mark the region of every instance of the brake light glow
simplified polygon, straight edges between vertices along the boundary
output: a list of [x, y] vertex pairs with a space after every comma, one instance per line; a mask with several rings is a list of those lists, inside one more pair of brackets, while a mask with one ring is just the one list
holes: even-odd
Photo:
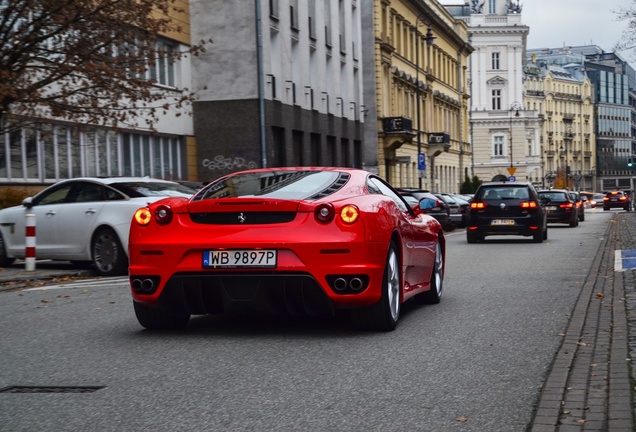
[[149, 224], [151, 220], [151, 213], [149, 209], [147, 208], [141, 208], [136, 211], [134, 215], [134, 219], [139, 225], [144, 226]]
[[531, 202], [524, 202], [520, 203], [521, 208], [537, 208], [537, 203], [533, 201], [529, 201]]
[[484, 209], [486, 206], [486, 204], [482, 202], [473, 202], [470, 204], [470, 208], [473, 209]]
[[619, 200], [622, 201], [626, 201], [627, 199], [627, 197], [623, 196], [619, 197]]
[[343, 221], [348, 224], [353, 224], [358, 219], [359, 215], [359, 210], [356, 206], [352, 205], [347, 205], [342, 208], [340, 215]]
[[572, 208], [574, 207], [573, 203], [563, 203], [565, 204], [560, 204], [560, 208]]

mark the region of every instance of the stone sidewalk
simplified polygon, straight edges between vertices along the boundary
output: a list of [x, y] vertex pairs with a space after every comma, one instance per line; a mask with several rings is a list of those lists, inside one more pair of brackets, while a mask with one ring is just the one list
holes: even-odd
[[584, 284], [563, 337], [563, 343], [556, 356], [550, 372], [544, 384], [530, 431], [539, 432], [602, 431], [607, 432], [634, 432], [634, 414], [632, 373], [636, 344], [630, 334], [636, 332], [636, 290], [634, 282], [634, 270], [615, 271], [615, 250], [636, 249], [636, 213], [621, 212], [613, 215]]

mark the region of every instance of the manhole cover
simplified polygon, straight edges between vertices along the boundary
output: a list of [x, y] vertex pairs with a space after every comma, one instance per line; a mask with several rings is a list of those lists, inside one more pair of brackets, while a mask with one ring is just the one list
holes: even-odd
[[0, 389], [0, 393], [91, 393], [103, 388], [105, 386], [11, 386]]

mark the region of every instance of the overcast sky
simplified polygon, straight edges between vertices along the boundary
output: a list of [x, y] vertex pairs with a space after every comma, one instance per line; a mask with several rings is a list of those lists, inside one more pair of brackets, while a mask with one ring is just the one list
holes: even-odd
[[[627, 21], [618, 21], [616, 12], [622, 7], [629, 8], [635, 5], [634, 0], [521, 0], [522, 8], [522, 22], [530, 28], [527, 48], [552, 48], [566, 46], [597, 45], [607, 51], [613, 51], [614, 46], [621, 38], [622, 33], [627, 27]], [[634, 55], [628, 52], [622, 52], [622, 57], [634, 64], [636, 59]], [[439, 0], [443, 4], [464, 4], [464, 0]]]

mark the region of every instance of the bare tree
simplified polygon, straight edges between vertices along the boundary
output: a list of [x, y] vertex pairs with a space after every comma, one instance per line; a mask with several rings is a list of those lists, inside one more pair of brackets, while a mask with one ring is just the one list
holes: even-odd
[[626, 29], [623, 31], [621, 40], [617, 42], [614, 48], [615, 52], [621, 52], [626, 51], [630, 52], [632, 58], [636, 57], [636, 0], [632, 0], [631, 6], [627, 7], [621, 7], [613, 12], [615, 13], [618, 21], [626, 21], [628, 25]]
[[140, 124], [152, 130], [160, 115], [170, 109], [179, 115], [193, 99], [193, 92], [187, 88], [173, 89], [157, 86], [158, 65], [177, 62], [189, 55], [198, 55], [211, 40], [194, 43], [184, 50], [174, 49], [171, 45], [158, 43], [161, 35], [178, 34], [182, 29], [172, 17], [184, 14], [184, 0], [0, 0], [0, 121], [0, 133], [38, 118], [62, 120], [74, 123], [121, 127]]

